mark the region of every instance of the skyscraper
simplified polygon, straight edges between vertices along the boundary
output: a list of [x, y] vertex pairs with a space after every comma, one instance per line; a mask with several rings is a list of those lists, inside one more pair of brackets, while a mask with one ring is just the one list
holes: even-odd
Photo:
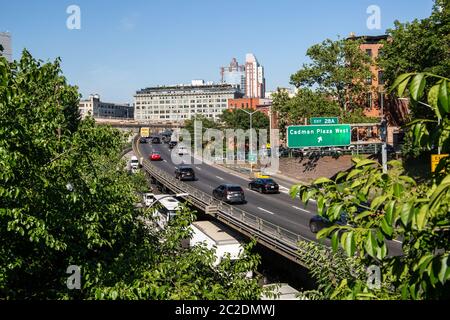
[[239, 89], [243, 94], [245, 91], [246, 82], [245, 79], [245, 67], [237, 62], [236, 58], [233, 58], [228, 67], [221, 67], [221, 82], [225, 84], [230, 84], [234, 87]]
[[0, 51], [0, 56], [4, 56], [5, 57], [7, 61], [12, 62], [12, 53], [11, 38], [11, 34], [7, 32], [0, 32], [0, 44], [3, 48], [3, 51]]
[[264, 68], [258, 62], [256, 58], [253, 54], [249, 53], [246, 56], [245, 68], [246, 80], [246, 89], [245, 93], [246, 97], [251, 98], [265, 98], [265, 87]]

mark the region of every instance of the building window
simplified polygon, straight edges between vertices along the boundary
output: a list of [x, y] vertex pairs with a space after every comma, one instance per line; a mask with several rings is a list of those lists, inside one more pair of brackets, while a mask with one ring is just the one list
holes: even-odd
[[366, 100], [367, 98], [366, 103], [366, 107], [370, 109], [372, 108], [372, 93], [367, 93]]
[[382, 71], [378, 71], [378, 81], [379, 85], [384, 85], [385, 83], [384, 76], [384, 72]]
[[372, 57], [372, 49], [366, 49], [366, 54], [370, 57]]

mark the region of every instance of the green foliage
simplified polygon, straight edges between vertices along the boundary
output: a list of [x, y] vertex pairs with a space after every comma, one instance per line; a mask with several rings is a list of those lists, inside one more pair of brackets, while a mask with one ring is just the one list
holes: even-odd
[[[361, 298], [441, 299], [450, 297], [450, 267], [448, 260], [450, 245], [450, 218], [449, 214], [450, 192], [450, 176], [440, 171], [445, 167], [448, 171], [448, 160], [443, 160], [439, 165], [432, 184], [419, 185], [411, 177], [404, 175], [401, 163], [394, 161], [389, 162], [390, 169], [388, 173], [383, 173], [378, 163], [372, 160], [354, 159], [355, 165], [352, 171], [339, 173], [334, 180], [323, 178], [316, 180], [312, 186], [298, 185], [291, 190], [291, 195], [300, 194], [302, 201], [307, 203], [309, 199], [317, 199], [319, 214], [335, 222], [342, 213], [346, 215], [348, 224], [344, 226], [334, 226], [323, 230], [317, 235], [319, 239], [332, 234], [332, 246], [335, 251], [338, 247], [337, 230], [340, 230], [339, 243], [348, 256], [355, 256], [364, 266], [375, 265], [381, 268], [381, 288], [374, 289], [363, 283], [355, 284], [344, 280], [334, 292], [333, 297], [347, 298], [349, 291]], [[429, 149], [433, 145], [442, 147], [447, 151], [449, 123], [448, 102], [448, 79], [426, 73], [411, 73], [397, 77], [392, 90], [396, 89], [401, 97], [407, 89], [410, 97], [415, 103], [425, 95], [425, 90], [428, 78], [439, 79], [433, 86], [440, 89], [428, 94], [428, 103], [441, 123], [434, 123], [430, 130], [425, 126], [433, 120], [415, 120], [411, 125], [411, 144]], [[389, 255], [389, 244], [390, 240], [401, 240], [403, 254], [399, 256]]]
[[[321, 43], [314, 45], [307, 50], [307, 55], [313, 62], [304, 65], [301, 69], [291, 76], [291, 83], [298, 88], [303, 87], [317, 87], [318, 91], [324, 93], [328, 96], [336, 98], [337, 102], [342, 110], [348, 110], [353, 109], [357, 106], [352, 105], [362, 93], [368, 91], [368, 86], [364, 84], [364, 80], [371, 76], [370, 67], [372, 63], [371, 59], [360, 48], [361, 40], [349, 40], [341, 39], [334, 41], [327, 39]], [[359, 78], [362, 81], [354, 81]]]
[[[137, 194], [147, 185], [143, 174], [131, 175], [124, 170], [126, 163], [120, 157], [126, 138], [119, 131], [106, 126], [96, 126], [92, 117], [81, 121], [78, 112], [79, 95], [76, 87], [69, 86], [62, 75], [58, 60], [52, 63], [44, 63], [34, 60], [26, 50], [19, 61], [10, 64], [0, 58], [0, 244], [0, 298], [15, 299], [258, 299], [262, 291], [256, 280], [242, 277], [242, 270], [254, 270], [260, 259], [246, 251], [241, 260], [234, 264], [224, 261], [218, 269], [211, 266], [213, 253], [201, 247], [182, 249], [179, 241], [189, 236], [188, 226], [193, 216], [189, 210], [183, 209], [174, 223], [162, 232], [147, 228], [142, 219], [152, 220], [151, 213], [134, 208], [141, 200]], [[82, 274], [82, 289], [69, 291], [66, 286], [68, 265], [80, 265]]]
[[[384, 42], [382, 50], [383, 54], [379, 56], [379, 65], [384, 71], [384, 78], [389, 86], [393, 85], [398, 75], [413, 72], [417, 70], [422, 70], [429, 73], [439, 74], [445, 77], [450, 77], [450, 14], [448, 1], [435, 1], [435, 6], [430, 17], [422, 20], [415, 20], [409, 23], [401, 23], [396, 20], [394, 29], [387, 30], [391, 39]], [[430, 109], [418, 104], [412, 106], [413, 118], [431, 118], [435, 115]]]
[[[220, 117], [220, 119], [224, 127], [228, 129], [239, 129], [248, 130], [250, 127], [250, 115], [241, 109], [230, 110], [226, 109], [228, 110], [224, 110]], [[258, 111], [252, 115], [252, 128], [257, 129], [264, 129], [269, 130], [269, 118], [263, 112]], [[248, 109], [244, 109], [249, 112], [253, 112], [256, 110]]]

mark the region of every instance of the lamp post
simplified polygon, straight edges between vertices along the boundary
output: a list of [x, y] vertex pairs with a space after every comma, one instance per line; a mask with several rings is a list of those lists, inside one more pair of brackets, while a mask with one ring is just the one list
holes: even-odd
[[[250, 153], [253, 143], [252, 124], [252, 116], [258, 111], [256, 110], [252, 112], [248, 111], [244, 109], [240, 109], [249, 115], [250, 117], [250, 130], [249, 147], [249, 155], [250, 157]], [[253, 171], [253, 164], [252, 162], [250, 163], [251, 167], [250, 169], [252, 173]]]
[[382, 120], [381, 121], [380, 127], [382, 143], [382, 148], [381, 152], [382, 158], [382, 163], [383, 173], [387, 173], [387, 140], [387, 121], [384, 114], [384, 90], [380, 89], [379, 92], [381, 100], [380, 103]]

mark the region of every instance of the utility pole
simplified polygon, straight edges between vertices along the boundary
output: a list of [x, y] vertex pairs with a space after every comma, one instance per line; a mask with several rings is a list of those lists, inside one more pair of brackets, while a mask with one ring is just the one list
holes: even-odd
[[[249, 114], [250, 118], [250, 130], [249, 147], [249, 161], [250, 159], [250, 155], [252, 155], [252, 156], [254, 155], [250, 153], [252, 150], [253, 142], [252, 125], [252, 117], [257, 111], [250, 112], [244, 109], [240, 109], [243, 111], [248, 114]], [[253, 162], [250, 162], [250, 171], [253, 172]]]

